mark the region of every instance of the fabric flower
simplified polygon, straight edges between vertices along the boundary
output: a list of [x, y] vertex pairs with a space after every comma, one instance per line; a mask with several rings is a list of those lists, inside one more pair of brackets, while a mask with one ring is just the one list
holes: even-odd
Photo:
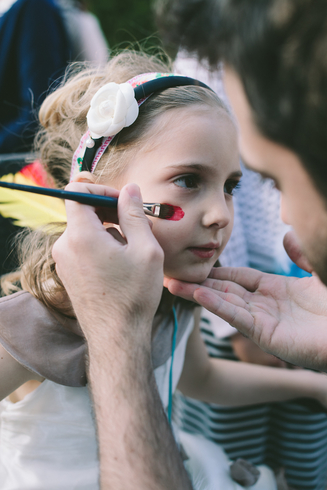
[[118, 84], [110, 82], [99, 89], [93, 97], [91, 103], [87, 116], [87, 121], [91, 137], [95, 139], [102, 137], [114, 136], [122, 129], [131, 125], [136, 120], [139, 111], [138, 104], [134, 96], [134, 91], [132, 87], [129, 83]]

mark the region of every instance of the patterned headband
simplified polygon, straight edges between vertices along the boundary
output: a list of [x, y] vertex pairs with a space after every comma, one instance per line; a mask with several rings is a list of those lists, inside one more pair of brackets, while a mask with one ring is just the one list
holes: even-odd
[[208, 86], [201, 82], [192, 78], [173, 74], [174, 73], [146, 73], [134, 77], [125, 83], [117, 84], [112, 82], [101, 87], [93, 97], [91, 103], [87, 116], [88, 130], [82, 137], [78, 147], [73, 156], [70, 180], [71, 182], [80, 171], [86, 170], [93, 173], [99, 161], [106, 149], [113, 139], [124, 127], [128, 127], [134, 123], [138, 116], [139, 108], [154, 92], [158, 92], [172, 87], [190, 85], [200, 86], [211, 90]]

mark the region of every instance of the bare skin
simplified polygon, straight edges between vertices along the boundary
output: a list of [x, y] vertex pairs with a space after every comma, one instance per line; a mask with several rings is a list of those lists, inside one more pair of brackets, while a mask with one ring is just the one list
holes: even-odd
[[[151, 364], [151, 337], [152, 321], [160, 299], [163, 281], [164, 255], [143, 212], [140, 194], [134, 185], [128, 184], [119, 195], [118, 218], [123, 240], [103, 226], [104, 217], [99, 218], [94, 209], [71, 202], [67, 204], [68, 228], [53, 248], [53, 256], [57, 264], [57, 271], [64, 284], [88, 343], [89, 351], [89, 376], [98, 425], [101, 468], [101, 484], [103, 489], [191, 489], [191, 484], [185, 471], [160, 401]], [[288, 372], [279, 378], [283, 370], [246, 365], [246, 385], [239, 375], [239, 364], [226, 361], [209, 362], [197, 328], [189, 340], [180, 386], [184, 393], [211, 402], [232, 405], [243, 405], [276, 400], [285, 400], [299, 396], [311, 396], [326, 404], [326, 377], [315, 373]], [[202, 196], [199, 219], [203, 229], [212, 233], [227, 227], [230, 222], [229, 200], [226, 189], [218, 195], [202, 192], [202, 186], [195, 183], [179, 171], [172, 182], [168, 176], [169, 186], [188, 197], [193, 191]], [[85, 183], [69, 185], [69, 190], [118, 196], [119, 192], [105, 187]], [[193, 271], [199, 280], [199, 261], [186, 250], [195, 248], [204, 255], [201, 241], [187, 247], [183, 257], [192, 257]], [[223, 171], [227, 174], [220, 182], [220, 174], [215, 174], [221, 189], [225, 189], [231, 175], [228, 165]], [[208, 268], [205, 278], [212, 265], [201, 260], [201, 273]], [[219, 247], [213, 245], [210, 259], [214, 262]], [[212, 185], [212, 177], [205, 182]], [[221, 200], [217, 206], [217, 195]]]
[[200, 334], [199, 326], [197, 324], [188, 341], [183, 371], [178, 386], [179, 390], [185, 395], [205, 402], [229, 406], [242, 406], [279, 401], [284, 401], [303, 396], [317, 398], [324, 406], [327, 401], [325, 390], [327, 386], [327, 376], [308, 371], [304, 372], [298, 370], [280, 369], [268, 366], [259, 366], [245, 362], [241, 363], [227, 360], [209, 358]]
[[[158, 394], [151, 364], [151, 339], [152, 319], [160, 299], [163, 276], [163, 252], [152, 234], [149, 222], [144, 215], [135, 185], [122, 189], [120, 198], [119, 219], [126, 240], [107, 232], [92, 209], [75, 203], [67, 205], [68, 229], [54, 248], [54, 257], [59, 260], [58, 270], [68, 290], [78, 318], [87, 338], [89, 350], [89, 378], [98, 423], [102, 489], [121, 488], [158, 489], [179, 488], [185, 490], [192, 488], [185, 471]], [[185, 363], [179, 386], [185, 394], [209, 402], [236, 406], [295, 398], [301, 396], [313, 397], [327, 406], [327, 380], [325, 376], [309, 372], [303, 375], [298, 372], [244, 364], [240, 378], [240, 364], [230, 361], [210, 360], [200, 336], [198, 323], [188, 342]], [[32, 374], [7, 355], [8, 373], [16, 376], [14, 383], [6, 388], [7, 392], [14, 386], [31, 378]], [[91, 191], [108, 195], [117, 192], [99, 185], [83, 184], [83, 189], [73, 184], [71, 190]], [[111, 275], [114, 267], [122, 275], [124, 267], [129, 276], [120, 282]], [[126, 302], [124, 308], [117, 308], [117, 301]], [[92, 248], [101, 246], [101, 254]], [[93, 233], [84, 233], [91, 227]], [[148, 245], [140, 248], [140, 242]], [[88, 261], [92, 261], [92, 267], [88, 267]], [[86, 274], [89, 281], [83, 280]], [[149, 275], [152, 279], [149, 287]]]
[[266, 274], [255, 270], [244, 268], [220, 268], [212, 270], [210, 276], [202, 285], [186, 283], [170, 280], [165, 283], [171, 292], [186, 299], [192, 299], [230, 323], [246, 336], [250, 338], [268, 353], [274, 354], [286, 361], [296, 365], [314, 368], [323, 371], [327, 371], [327, 333], [326, 329], [327, 309], [326, 287], [314, 276], [300, 279]]
[[287, 363], [283, 361], [272, 355], [265, 352], [257, 346], [254, 342], [238, 332], [232, 336], [231, 341], [232, 348], [234, 353], [238, 359], [244, 362], [269, 366], [278, 367], [287, 367]]
[[[58, 265], [58, 272], [68, 290], [78, 318], [88, 340], [90, 361], [89, 375], [99, 431], [102, 489], [166, 489], [177, 488], [184, 490], [192, 488], [184, 469], [158, 395], [151, 364], [151, 324], [161, 294], [163, 253], [151, 232], [148, 221], [144, 215], [139, 201], [128, 198], [127, 191], [136, 187], [130, 185], [122, 190], [119, 203], [119, 223], [128, 243], [114, 242], [115, 238], [98, 227], [96, 215], [92, 209], [73, 203], [67, 205], [68, 224], [67, 234], [58, 242], [53, 252]], [[211, 402], [237, 406], [275, 400], [285, 400], [299, 396], [314, 397], [326, 405], [327, 379], [324, 375], [309, 372], [303, 377], [300, 372], [244, 364], [244, 377], [239, 375], [239, 364], [222, 360], [210, 363], [197, 326], [188, 341], [185, 364], [178, 388], [186, 394]], [[125, 308], [119, 308], [108, 299], [118, 294], [116, 301], [120, 301], [122, 291], [128, 301]], [[128, 271], [128, 277], [120, 283], [112, 274], [112, 267], [117, 267], [117, 273], [120, 278], [123, 270]], [[107, 188], [85, 184], [84, 191], [108, 192]], [[77, 283], [83, 284], [85, 273], [88, 277], [87, 290], [78, 290], [73, 285]], [[95, 241], [101, 249], [101, 255], [95, 249], [91, 259], [88, 251]], [[139, 297], [143, 297], [143, 307], [130, 309], [130, 305], [141, 305]], [[85, 269], [76, 266], [85, 256]], [[97, 286], [96, 281], [103, 273], [103, 281]], [[92, 234], [81, 231], [92, 227]], [[147, 243], [147, 247], [139, 247], [139, 243]], [[149, 275], [152, 279], [149, 291]], [[108, 318], [112, 319], [108, 329]], [[77, 190], [73, 184], [70, 190]], [[89, 269], [88, 260], [93, 264]], [[114, 361], [115, 370], [111, 369]]]
[[[119, 200], [119, 223], [128, 243], [122, 244], [105, 231], [93, 209], [67, 202], [68, 225], [66, 234], [56, 245], [53, 251], [59, 274], [63, 281], [74, 306], [75, 312], [87, 338], [89, 350], [89, 376], [97, 419], [101, 467], [101, 489], [167, 489], [171, 488], [192, 489], [161, 405], [155, 382], [151, 361], [151, 335], [152, 319], [160, 300], [163, 275], [163, 253], [153, 235], [148, 221], [143, 212], [139, 191], [136, 186], [128, 186], [122, 190]], [[95, 191], [108, 195], [108, 189], [101, 186], [89, 186], [85, 184], [85, 191]], [[80, 267], [81, 254], [91, 260], [91, 266], [87, 262]], [[119, 270], [113, 279], [106, 271], [113, 268]], [[77, 290], [72, 284], [85, 284], [86, 290]], [[75, 232], [92, 227], [92, 234]], [[143, 305], [139, 303], [140, 294], [144, 298]], [[127, 277], [122, 276], [122, 269], [126, 270]], [[83, 281], [86, 273], [89, 281]], [[104, 261], [104, 250], [108, 255]], [[100, 247], [98, 253], [93, 247]], [[89, 252], [93, 248], [92, 259]], [[67, 265], [71, 272], [67, 275]]]
[[225, 268], [213, 270], [209, 279], [200, 285], [166, 280], [165, 284], [172, 293], [195, 301], [227, 321], [255, 342], [264, 350], [290, 363], [327, 371], [327, 287], [327, 261], [326, 257], [327, 223], [327, 215], [325, 199], [318, 192], [298, 157], [288, 149], [264, 137], [258, 130], [254, 122], [252, 111], [239, 78], [235, 72], [227, 67], [225, 80], [227, 91], [239, 124], [239, 143], [241, 154], [248, 167], [273, 180], [281, 192], [281, 216], [285, 222], [292, 225], [296, 234], [288, 234], [285, 240], [285, 246], [291, 257], [299, 266], [310, 272], [315, 272], [312, 277], [299, 279], [268, 275], [254, 270]]

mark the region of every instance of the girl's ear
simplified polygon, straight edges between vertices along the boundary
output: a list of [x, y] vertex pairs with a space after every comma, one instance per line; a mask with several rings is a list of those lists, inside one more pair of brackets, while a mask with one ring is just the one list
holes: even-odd
[[93, 174], [87, 171], [83, 171], [79, 173], [74, 177], [73, 182], [77, 182], [82, 183], [80, 182], [87, 183], [95, 183], [95, 178]]

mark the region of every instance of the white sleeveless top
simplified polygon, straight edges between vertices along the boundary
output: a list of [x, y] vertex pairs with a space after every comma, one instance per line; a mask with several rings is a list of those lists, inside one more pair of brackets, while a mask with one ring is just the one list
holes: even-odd
[[[99, 468], [95, 425], [91, 403], [87, 387], [77, 388], [60, 385], [46, 379], [39, 387], [19, 402], [13, 403], [6, 399], [0, 403], [0, 490], [99, 490]], [[194, 325], [194, 321], [192, 317], [176, 349], [173, 367], [173, 391], [175, 390], [183, 368], [186, 346]], [[166, 363], [155, 369], [155, 376], [163, 406], [167, 409], [169, 393], [169, 376], [171, 357]]]

